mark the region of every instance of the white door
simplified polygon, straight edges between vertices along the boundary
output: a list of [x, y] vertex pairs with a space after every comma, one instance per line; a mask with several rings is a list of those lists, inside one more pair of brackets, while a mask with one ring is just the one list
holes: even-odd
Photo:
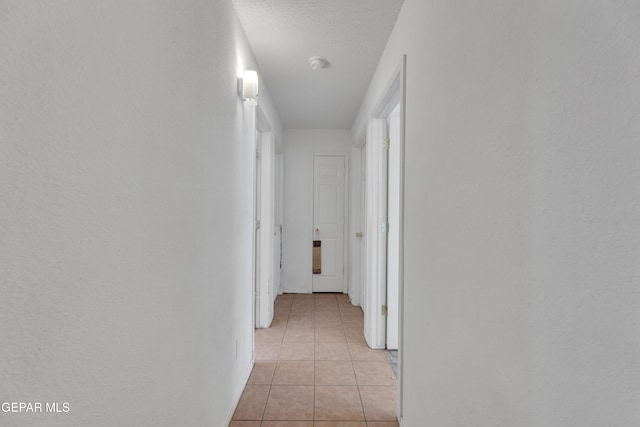
[[[321, 273], [312, 275], [312, 292], [343, 292], [344, 288], [344, 208], [345, 160], [344, 156], [314, 156], [314, 182], [313, 227], [312, 234], [313, 240], [321, 240]], [[309, 250], [313, 247], [310, 243]]]

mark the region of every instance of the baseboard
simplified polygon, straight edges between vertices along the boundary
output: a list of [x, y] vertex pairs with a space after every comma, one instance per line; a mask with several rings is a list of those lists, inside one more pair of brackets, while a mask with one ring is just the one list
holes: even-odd
[[223, 426], [228, 427], [232, 420], [234, 414], [236, 410], [245, 388], [254, 366], [254, 359], [252, 359], [245, 374], [243, 378], [242, 385], [234, 399], [234, 403], [229, 414], [228, 415]]
[[304, 294], [308, 294], [312, 293], [309, 289], [305, 288], [304, 289], [300, 288], [288, 288], [283, 290], [284, 293], [293, 293]]
[[407, 427], [407, 425], [404, 420], [405, 419], [401, 417], [399, 423], [400, 427]]

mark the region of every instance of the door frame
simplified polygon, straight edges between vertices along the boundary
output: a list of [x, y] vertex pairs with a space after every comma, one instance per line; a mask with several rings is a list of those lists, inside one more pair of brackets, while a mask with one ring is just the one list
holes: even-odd
[[[399, 198], [400, 184], [400, 146], [399, 142], [400, 132], [400, 109], [399, 103], [396, 108], [387, 118], [388, 123], [387, 136], [390, 143], [387, 150], [387, 181], [386, 185], [387, 203], [387, 221], [390, 225], [387, 232], [386, 251], [387, 258], [386, 281], [386, 304], [388, 308], [387, 312], [385, 341], [387, 349], [397, 350], [399, 327], [398, 323], [399, 291], [397, 287], [399, 274], [399, 249], [400, 230], [398, 226], [400, 218], [393, 216], [400, 214]], [[391, 250], [395, 245], [395, 251]]]
[[[343, 223], [343, 294], [348, 293], [349, 287], [349, 267], [348, 263], [349, 255], [348, 235], [349, 201], [349, 160], [350, 162], [349, 152], [345, 151], [313, 151], [311, 154], [311, 165], [315, 164], [315, 157], [324, 156], [328, 156], [343, 157], [345, 170], [344, 178], [343, 205], [344, 212]], [[312, 199], [310, 210], [310, 235], [313, 241], [314, 231], [314, 203]], [[309, 278], [310, 293], [313, 293], [312, 257], [309, 256]], [[313, 166], [310, 174], [312, 174], [311, 185], [309, 194], [314, 195], [314, 187]], [[311, 256], [311, 244], [309, 253]]]
[[[397, 408], [398, 418], [402, 424], [403, 409], [404, 341], [404, 196], [405, 179], [404, 168], [405, 163], [406, 79], [406, 66], [407, 56], [403, 55], [376, 104], [372, 109], [365, 129], [361, 130], [359, 140], [363, 141], [366, 133], [367, 151], [376, 149], [380, 157], [383, 149], [382, 141], [373, 142], [369, 136], [369, 131], [386, 119], [396, 107], [400, 104], [399, 137], [400, 165], [399, 188], [399, 222], [398, 303], [398, 393]], [[382, 277], [382, 269], [373, 268], [378, 260], [384, 259], [386, 264], [386, 244], [382, 244], [385, 239], [379, 239], [381, 232], [381, 223], [367, 224], [368, 235], [366, 241], [367, 275], [371, 280], [365, 280], [365, 338], [371, 348], [385, 348], [386, 342], [385, 330], [386, 322], [380, 314], [382, 306], [386, 304], [386, 268]], [[367, 205], [375, 207], [373, 219], [386, 218], [386, 205], [375, 202], [379, 200], [378, 188], [367, 183], [367, 194], [376, 200], [367, 200]], [[374, 164], [367, 163], [367, 177], [378, 177], [387, 172], [381, 170], [382, 162], [378, 161]], [[380, 159], [375, 155], [371, 156], [367, 153], [368, 159]], [[370, 171], [369, 167], [376, 167], [377, 170]]]
[[350, 210], [349, 227], [350, 231], [349, 238], [350, 260], [348, 266], [350, 273], [350, 279], [348, 291], [351, 304], [358, 306], [364, 306], [365, 301], [364, 294], [364, 270], [366, 235], [365, 231], [366, 227], [365, 214], [365, 199], [366, 185], [365, 180], [366, 158], [366, 142], [363, 138], [363, 140], [355, 142], [351, 148], [351, 184], [349, 188], [350, 196]]
[[[268, 328], [272, 321], [274, 312], [273, 245], [274, 216], [275, 167], [274, 163], [275, 149], [275, 137], [271, 126], [261, 107], [258, 104], [255, 108], [255, 121], [253, 142], [254, 154], [260, 147], [260, 188], [257, 187], [257, 154], [254, 155], [253, 167], [254, 179], [254, 204], [253, 225], [257, 227], [256, 204], [257, 195], [260, 194], [260, 227], [254, 234], [253, 242], [254, 260], [253, 267], [254, 287], [253, 285], [254, 295], [255, 328]], [[260, 133], [260, 142], [256, 139]], [[256, 239], [256, 234], [260, 236]]]

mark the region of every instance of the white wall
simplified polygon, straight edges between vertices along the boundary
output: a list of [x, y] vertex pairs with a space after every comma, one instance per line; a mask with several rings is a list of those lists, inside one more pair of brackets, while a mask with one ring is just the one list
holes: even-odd
[[640, 120], [640, 94], [639, 4], [632, 2], [463, 2], [406, 0], [352, 131], [358, 136], [404, 52], [407, 56], [404, 342], [403, 408], [405, 425], [474, 426], [634, 426], [640, 424], [640, 217]]
[[640, 71], [640, 2], [598, 2], [582, 7], [547, 0], [535, 5], [533, 27], [536, 35], [531, 45], [536, 55], [532, 63], [530, 96], [532, 145], [530, 157], [532, 229], [532, 269], [535, 273], [532, 291], [534, 307], [536, 358], [539, 366], [534, 390], [540, 402], [537, 420], [538, 425], [640, 426]]
[[[230, 0], [167, 2], [42, 2], [4, 1], [0, 6], [0, 225], [0, 401], [70, 402], [69, 414], [0, 414], [0, 425], [223, 426], [244, 384], [252, 360], [251, 273], [253, 148], [244, 141], [243, 130], [253, 123], [252, 113], [237, 95], [237, 70], [256, 66]], [[282, 130], [264, 89], [260, 100], [274, 128]]]
[[[352, 141], [351, 134], [348, 130], [286, 130], [284, 134], [284, 190], [283, 271], [283, 292], [292, 292], [307, 293], [312, 292], [311, 258], [312, 250], [311, 244], [313, 235], [313, 154], [319, 154], [344, 153], [348, 155]], [[348, 277], [348, 272], [345, 272], [345, 281]]]

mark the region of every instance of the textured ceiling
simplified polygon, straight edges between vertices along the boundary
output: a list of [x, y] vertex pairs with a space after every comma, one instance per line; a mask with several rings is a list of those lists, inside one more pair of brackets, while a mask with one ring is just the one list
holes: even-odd
[[[264, 80], [274, 101], [285, 128], [337, 128], [350, 129], [398, 14], [404, 0], [233, 0], [246, 33], [257, 59]], [[307, 61], [310, 56], [322, 56], [328, 61], [329, 67], [312, 71]]]

